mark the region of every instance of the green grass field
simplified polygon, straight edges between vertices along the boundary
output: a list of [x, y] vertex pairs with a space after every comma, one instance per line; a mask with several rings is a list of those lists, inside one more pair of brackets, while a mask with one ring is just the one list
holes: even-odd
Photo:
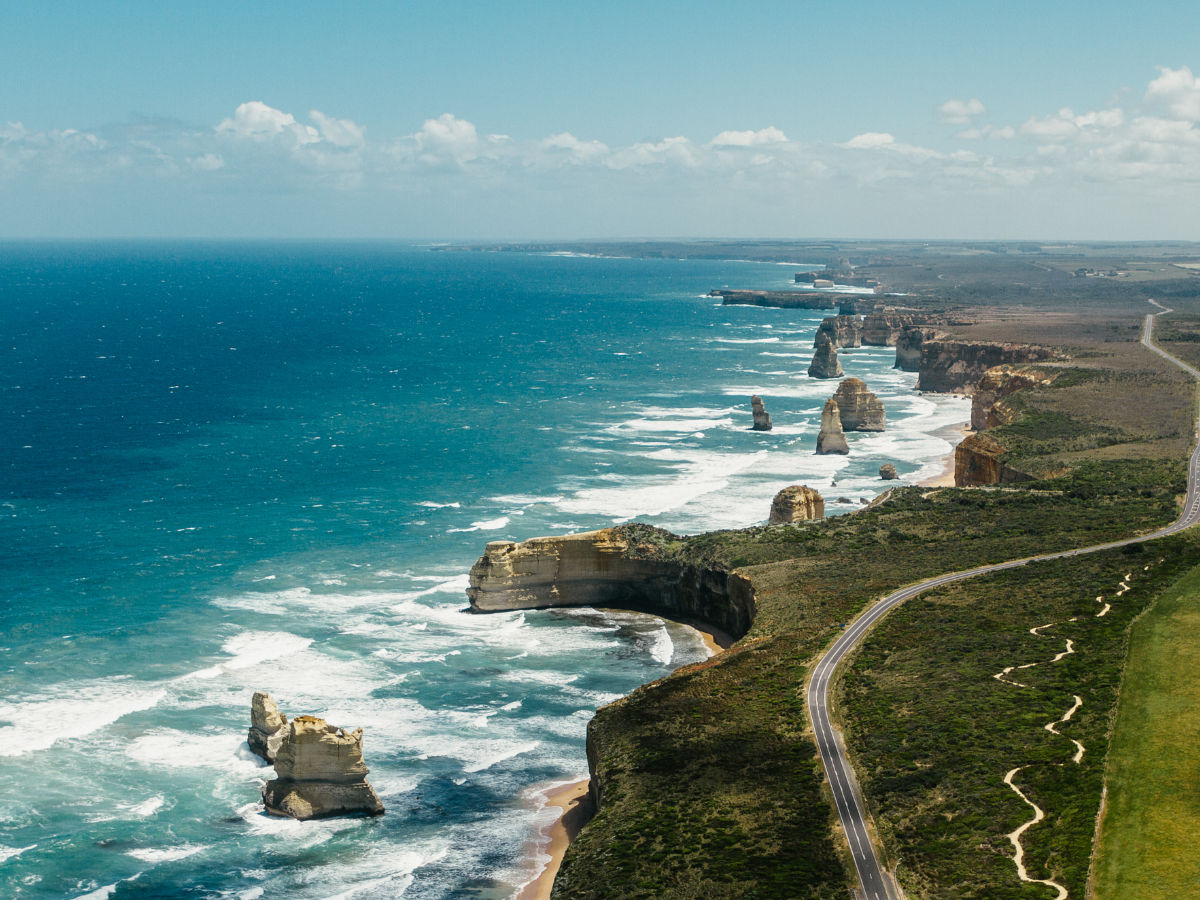
[[1094, 896], [1099, 900], [1169, 900], [1200, 896], [1200, 645], [1200, 569], [1192, 568], [1134, 624], [1107, 772], [1107, 807], [1101, 828], [1093, 874]]

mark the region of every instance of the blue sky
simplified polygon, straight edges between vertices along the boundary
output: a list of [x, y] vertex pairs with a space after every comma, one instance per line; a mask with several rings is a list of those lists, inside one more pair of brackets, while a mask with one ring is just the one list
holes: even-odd
[[839, 3], [67, 3], [5, 3], [0, 41], [0, 237], [196, 236], [233, 237], [557, 238], [648, 236], [1200, 238], [1200, 19], [1200, 4], [867, 3]]

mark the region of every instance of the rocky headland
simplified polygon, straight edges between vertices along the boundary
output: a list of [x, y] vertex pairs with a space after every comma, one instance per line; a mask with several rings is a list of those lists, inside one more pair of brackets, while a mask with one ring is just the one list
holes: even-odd
[[850, 377], [841, 382], [833, 397], [838, 409], [842, 428], [847, 431], [882, 432], [886, 427], [886, 417], [884, 405], [877, 395], [870, 391], [865, 383], [858, 378]]
[[981, 378], [973, 394], [970, 427], [977, 431], [1012, 423], [1019, 413], [1004, 401], [1012, 394], [1030, 387], [1051, 384], [1058, 376], [1058, 372], [1027, 368], [1021, 368], [1004, 365], [987, 370]]
[[597, 606], [639, 610], [682, 620], [699, 620], [738, 639], [748, 631], [755, 615], [754, 592], [748, 579], [734, 572], [683, 564], [663, 557], [658, 547], [675, 536], [650, 526], [624, 526], [577, 534], [534, 538], [522, 542], [492, 541], [470, 571], [467, 595], [473, 612], [483, 612], [569, 606]]
[[780, 308], [820, 309], [837, 308], [841, 299], [840, 294], [817, 291], [770, 291], [731, 289], [718, 289], [710, 292], [710, 296], [722, 298], [723, 305], [750, 305]]
[[1009, 466], [1002, 460], [1010, 448], [985, 431], [967, 436], [955, 449], [955, 487], [966, 487], [993, 484], [1028, 482], [1034, 480], [1033, 476]]
[[902, 328], [897, 336], [894, 368], [904, 371], [919, 372], [921, 363], [922, 348], [925, 341], [945, 336], [933, 328], [914, 325], [907, 325]]
[[991, 368], [1003, 365], [1017, 365], [1065, 358], [1061, 351], [1039, 345], [946, 339], [935, 339], [922, 341], [917, 388], [923, 391], [973, 394], [986, 371]]
[[769, 515], [768, 524], [773, 525], [784, 524], [824, 518], [824, 500], [816, 490], [804, 485], [793, 485], [780, 490], [773, 499]]

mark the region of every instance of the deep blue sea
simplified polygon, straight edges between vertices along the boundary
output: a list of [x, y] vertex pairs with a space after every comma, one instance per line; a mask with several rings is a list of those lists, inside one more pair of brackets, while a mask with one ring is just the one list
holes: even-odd
[[[891, 347], [843, 351], [845, 373], [862, 377], [887, 405], [888, 432], [850, 435], [850, 457], [814, 456], [820, 408], [837, 384], [805, 375], [820, 312], [721, 306], [703, 294], [715, 287], [786, 287], [796, 267], [743, 262], [444, 252], [386, 245], [0, 244], [0, 799], [0, 897], [506, 898], [538, 871], [538, 831], [556, 817], [539, 790], [586, 776], [584, 730], [596, 707], [707, 653], [693, 630], [645, 615], [590, 611], [465, 614], [466, 573], [486, 541], [581, 530], [637, 519], [688, 533], [765, 521], [772, 494], [791, 482], [817, 486], [835, 514], [881, 492], [878, 465], [893, 461], [906, 484], [938, 473], [951, 446], [944, 429], [968, 418], [966, 400], [916, 395], [914, 374], [894, 371]], [[243, 746], [252, 691], [270, 690], [285, 711], [364, 729], [369, 776], [388, 810], [384, 817], [303, 823], [265, 816], [258, 788], [272, 774]], [[749, 395], [761, 393], [777, 426], [770, 434], [750, 431]]]

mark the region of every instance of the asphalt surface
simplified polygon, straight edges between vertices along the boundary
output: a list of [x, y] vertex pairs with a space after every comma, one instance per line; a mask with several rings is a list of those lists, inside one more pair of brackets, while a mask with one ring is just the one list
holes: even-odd
[[[902, 896], [892, 877], [881, 864], [868, 830], [869, 820], [857, 781], [846, 754], [840, 732], [832, 722], [829, 707], [829, 688], [839, 663], [861, 640], [874, 624], [896, 606], [921, 593], [952, 582], [1026, 565], [1031, 562], [1078, 556], [1168, 536], [1200, 523], [1200, 446], [1199, 442], [1190, 457], [1186, 499], [1183, 512], [1175, 522], [1152, 533], [1077, 549], [1017, 559], [945, 574], [901, 589], [876, 602], [848, 627], [818, 662], [813, 671], [806, 697], [806, 704], [823, 765], [828, 778], [836, 808], [852, 854], [863, 896], [867, 900], [898, 900]], [[1147, 348], [1200, 380], [1200, 372], [1159, 348], [1151, 341], [1155, 317], [1172, 311], [1151, 300], [1162, 312], [1146, 315], [1141, 341]], [[1200, 412], [1198, 408], [1198, 434], [1200, 430]]]

